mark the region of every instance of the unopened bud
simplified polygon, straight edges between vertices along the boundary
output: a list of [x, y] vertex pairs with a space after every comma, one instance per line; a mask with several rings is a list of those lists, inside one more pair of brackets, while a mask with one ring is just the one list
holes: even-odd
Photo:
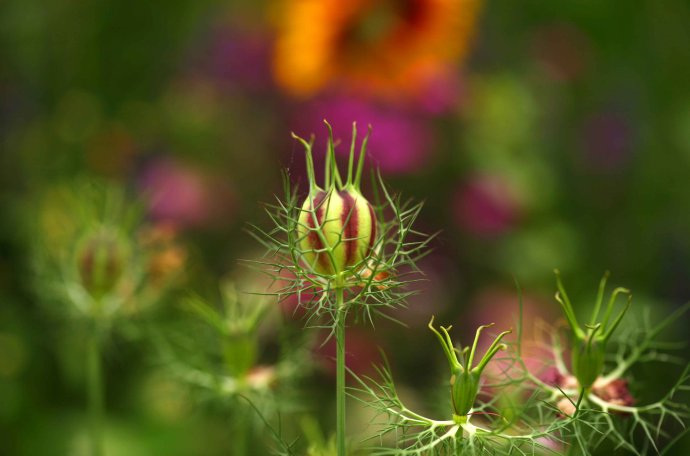
[[591, 386], [603, 370], [604, 365], [605, 345], [590, 335], [591, 340], [576, 340], [572, 352], [572, 365], [573, 371], [581, 387], [588, 388]]
[[465, 369], [457, 369], [450, 379], [451, 391], [451, 399], [455, 415], [462, 417], [466, 416], [472, 408], [479, 390], [479, 385], [480, 375], [469, 370]]
[[307, 198], [303, 204], [299, 220], [298, 233], [304, 260], [314, 272], [325, 275], [335, 275], [357, 265], [370, 255], [376, 240], [376, 220], [374, 210], [367, 200], [356, 190], [346, 188], [342, 190], [319, 191]]
[[106, 231], [100, 231], [87, 237], [77, 254], [77, 266], [82, 285], [92, 296], [98, 298], [112, 291], [120, 280], [126, 263], [126, 255], [122, 243], [116, 234]]

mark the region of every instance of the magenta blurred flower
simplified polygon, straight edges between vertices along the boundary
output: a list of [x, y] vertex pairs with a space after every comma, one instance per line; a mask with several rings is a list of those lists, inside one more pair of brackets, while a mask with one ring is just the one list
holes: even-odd
[[226, 24], [217, 28], [211, 36], [209, 46], [205, 56], [205, 69], [223, 88], [256, 91], [262, 91], [273, 86], [273, 81], [270, 68], [271, 50], [271, 41], [267, 32], [258, 28], [251, 28], [235, 26]]
[[471, 177], [458, 188], [453, 201], [453, 209], [456, 222], [467, 231], [478, 236], [494, 237], [503, 234], [511, 229], [520, 217], [520, 206], [509, 183], [500, 177], [492, 175], [476, 175]]
[[[349, 144], [353, 120], [359, 124], [361, 137], [366, 126], [371, 124], [373, 129], [368, 148], [368, 158], [386, 174], [404, 174], [417, 171], [428, 163], [433, 153], [433, 133], [427, 118], [401, 106], [387, 106], [362, 98], [335, 95], [321, 97], [297, 107], [293, 129], [297, 134], [307, 137], [313, 133], [323, 130], [323, 120], [327, 119], [333, 126], [335, 139], [340, 139], [343, 144]], [[348, 155], [347, 147], [342, 146], [336, 150], [342, 158]], [[316, 145], [318, 151], [325, 150], [325, 139]]]
[[604, 112], [595, 115], [588, 119], [584, 127], [584, 144], [585, 160], [597, 169], [605, 171], [612, 171], [618, 169], [626, 163], [630, 156], [632, 145], [632, 128], [625, 117], [614, 112]]
[[448, 68], [445, 72], [433, 75], [424, 82], [424, 89], [417, 96], [415, 102], [419, 109], [431, 115], [435, 116], [447, 113], [452, 111], [460, 105], [466, 98], [466, 93], [463, 81], [460, 74], [453, 68]]
[[196, 227], [207, 223], [217, 216], [226, 218], [228, 213], [233, 211], [234, 202], [231, 193], [228, 188], [218, 185], [207, 175], [198, 170], [180, 163], [168, 158], [156, 159], [145, 167], [139, 178], [139, 186], [147, 196], [149, 216], [154, 220], [168, 222], [177, 227]]

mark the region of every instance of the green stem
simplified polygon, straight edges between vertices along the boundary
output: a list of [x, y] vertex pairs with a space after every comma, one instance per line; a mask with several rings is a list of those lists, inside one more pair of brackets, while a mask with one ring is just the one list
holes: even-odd
[[101, 336], [97, 322], [91, 329], [87, 343], [87, 377], [88, 401], [92, 455], [95, 456], [104, 456], [103, 441], [103, 410], [104, 406], [103, 393], [103, 385], [101, 359]]
[[245, 456], [250, 454], [248, 444], [249, 421], [245, 419], [235, 416], [234, 422], [235, 426], [235, 436], [233, 444], [234, 449], [237, 453], [236, 454]]
[[336, 423], [337, 456], [346, 456], [345, 431], [345, 333], [345, 328], [346, 310], [344, 304], [344, 290], [342, 286], [336, 286], [336, 295], [337, 313], [335, 325], [336, 349]]

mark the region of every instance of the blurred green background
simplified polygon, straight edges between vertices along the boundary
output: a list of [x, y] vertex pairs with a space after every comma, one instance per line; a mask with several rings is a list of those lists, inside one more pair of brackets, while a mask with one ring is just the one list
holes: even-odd
[[[109, 336], [104, 348], [108, 455], [239, 455], [236, 433], [250, 433], [246, 454], [266, 454], [271, 440], [265, 431], [236, 429], [250, 409], [199, 394], [166, 373], [167, 358], [149, 334], [202, 333], [180, 301], [191, 292], [215, 297], [219, 279], [230, 276], [243, 291], [253, 286], [237, 259], [255, 257], [262, 249], [246, 232], [248, 223], [269, 224], [261, 206], [282, 192], [281, 168], [304, 185], [303, 153], [289, 132], [325, 138], [324, 117], [334, 124], [337, 137], [347, 144], [352, 121], [372, 125], [371, 164], [379, 167], [392, 188], [426, 203], [418, 227], [427, 232], [441, 231], [432, 253], [419, 264], [429, 279], [407, 309], [396, 314], [409, 328], [389, 324], [352, 330], [348, 347], [354, 368], [366, 370], [382, 346], [390, 358], [396, 378], [422, 402], [438, 396], [445, 369], [440, 351], [426, 352], [433, 339], [424, 326], [432, 313], [469, 335], [477, 324], [491, 322], [509, 328], [517, 307], [513, 276], [526, 292], [533, 318], [557, 319], [553, 268], [560, 268], [576, 307], [590, 306], [601, 274], [610, 269], [613, 284], [632, 289], [635, 315], [650, 307], [653, 319], [667, 314], [690, 299], [690, 6], [687, 1], [476, 1], [354, 2], [348, 7], [329, 1], [258, 2], [89, 0], [73, 1], [5, 0], [0, 6], [0, 428], [0, 454], [13, 455], [87, 454], [83, 349], [75, 323], [52, 297], [44, 276], [36, 272], [45, 240], [33, 230], [45, 220], [51, 230], [62, 221], [48, 217], [61, 192], [83, 182], [109, 182], [136, 204], [146, 224], [172, 226], [178, 255], [173, 255], [173, 269], [182, 271], [151, 310], [128, 320]], [[326, 436], [333, 430], [332, 377], [327, 349], [316, 349], [316, 360], [299, 382], [302, 392], [290, 407], [305, 423], [312, 417]], [[283, 311], [283, 323], [270, 320], [260, 334], [261, 363], [271, 363], [279, 351], [275, 331], [301, 344], [300, 320]], [[640, 402], [662, 395], [677, 368], [653, 364], [633, 374], [646, 382], [644, 390], [631, 389]], [[688, 316], [668, 333], [667, 340], [687, 339]], [[353, 432], [367, 418], [352, 405]], [[687, 437], [671, 454], [690, 454]], [[77, 227], [81, 215], [65, 210]]]

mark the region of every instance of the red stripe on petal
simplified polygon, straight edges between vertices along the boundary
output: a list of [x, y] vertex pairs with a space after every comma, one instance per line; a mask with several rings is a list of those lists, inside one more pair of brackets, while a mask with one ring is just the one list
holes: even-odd
[[356, 255], [358, 231], [359, 226], [357, 206], [354, 199], [350, 193], [346, 191], [342, 191], [338, 193], [343, 200], [343, 206], [341, 214], [341, 223], [343, 227], [343, 238], [342, 240], [345, 244], [346, 255], [345, 256], [345, 267], [350, 266]]

